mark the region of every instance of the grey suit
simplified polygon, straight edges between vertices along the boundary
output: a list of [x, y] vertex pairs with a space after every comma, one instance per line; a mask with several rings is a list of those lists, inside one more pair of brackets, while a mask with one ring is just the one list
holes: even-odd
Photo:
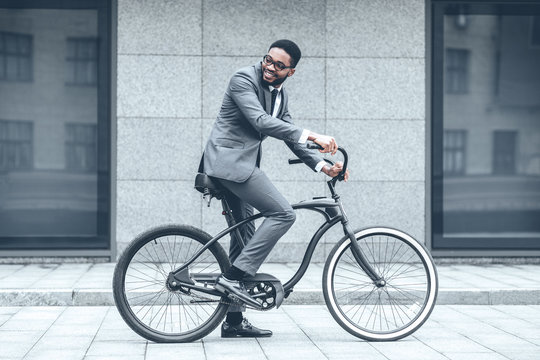
[[286, 90], [282, 90], [282, 102], [276, 118], [269, 115], [271, 104], [271, 95], [268, 87], [262, 83], [261, 62], [252, 66], [244, 68], [235, 73], [231, 79], [224, 97], [220, 112], [214, 125], [204, 152], [204, 170], [206, 174], [219, 179], [220, 183], [228, 190], [227, 200], [232, 209], [235, 220], [239, 221], [253, 214], [254, 207], [264, 215], [265, 219], [255, 233], [253, 223], [248, 224], [240, 230], [247, 244], [241, 252], [234, 234], [231, 237], [230, 258], [233, 265], [249, 274], [254, 275], [277, 241], [294, 224], [295, 214], [290, 205], [274, 186], [265, 174], [259, 168], [261, 142], [268, 136], [284, 140], [289, 148], [313, 170], [322, 159], [315, 151], [306, 149], [305, 144], [298, 144], [303, 129], [293, 124], [288, 111], [288, 98]]

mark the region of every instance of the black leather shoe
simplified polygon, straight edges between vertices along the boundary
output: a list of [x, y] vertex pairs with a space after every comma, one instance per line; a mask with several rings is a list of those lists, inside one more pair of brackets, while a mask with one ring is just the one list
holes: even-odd
[[221, 275], [217, 280], [215, 287], [217, 290], [241, 301], [255, 308], [259, 308], [262, 306], [256, 300], [251, 297], [245, 288], [243, 282], [238, 281], [234, 280], [230, 280]]
[[221, 337], [224, 338], [247, 337], [272, 337], [272, 331], [268, 330], [264, 330], [253, 326], [245, 317], [239, 325], [229, 325], [227, 322], [223, 322], [221, 329]]

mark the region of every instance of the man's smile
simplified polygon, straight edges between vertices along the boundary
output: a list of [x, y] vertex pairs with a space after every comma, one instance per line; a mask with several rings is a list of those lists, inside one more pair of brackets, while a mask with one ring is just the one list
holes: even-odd
[[276, 77], [276, 74], [275, 73], [270, 71], [266, 69], [264, 71], [264, 75], [267, 77]]

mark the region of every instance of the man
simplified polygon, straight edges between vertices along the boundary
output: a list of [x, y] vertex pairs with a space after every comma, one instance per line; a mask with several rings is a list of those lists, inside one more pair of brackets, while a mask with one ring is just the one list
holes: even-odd
[[[268, 136], [283, 140], [292, 151], [307, 165], [315, 171], [322, 171], [333, 178], [342, 170], [342, 163], [329, 167], [315, 151], [306, 149], [306, 140], [314, 141], [324, 148], [319, 152], [336, 154], [338, 146], [333, 137], [318, 134], [294, 125], [288, 110], [288, 96], [282, 85], [287, 78], [292, 76], [301, 57], [301, 51], [295, 43], [289, 40], [278, 40], [271, 45], [262, 62], [240, 70], [234, 74], [230, 81], [218, 116], [211, 132], [203, 157], [204, 172], [219, 181], [227, 191], [226, 198], [237, 222], [253, 214], [254, 207], [266, 218], [256, 232], [253, 223], [246, 224], [240, 231], [247, 245], [242, 250], [235, 235], [231, 234], [230, 257], [232, 267], [217, 280], [216, 289], [233, 295], [249, 305], [257, 307], [258, 303], [247, 292], [242, 281], [245, 275], [254, 275], [278, 240], [282, 237], [295, 221], [295, 213], [291, 206], [259, 168], [261, 157], [261, 143]], [[231, 306], [222, 327], [222, 337], [248, 337], [271, 336], [272, 331], [255, 328], [242, 315], [243, 306]]]

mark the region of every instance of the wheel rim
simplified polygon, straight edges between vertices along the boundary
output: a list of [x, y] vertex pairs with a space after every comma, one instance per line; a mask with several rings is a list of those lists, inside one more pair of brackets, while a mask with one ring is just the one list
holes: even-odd
[[356, 263], [350, 249], [350, 241], [345, 241], [334, 255], [328, 276], [330, 301], [338, 316], [352, 331], [366, 337], [373, 337], [384, 341], [401, 337], [420, 326], [432, 309], [436, 293], [436, 275], [432, 263], [424, 260], [429, 257], [424, 248], [405, 234], [391, 229], [373, 230], [357, 233], [357, 241], [367, 260], [377, 272], [383, 276], [384, 286], [376, 286]]
[[[179, 267], [192, 257], [204, 245], [195, 239], [181, 235], [167, 234], [154, 237], [135, 251], [126, 268], [123, 284], [123, 296], [131, 314], [137, 322], [151, 332], [167, 336], [179, 336], [192, 333], [205, 326], [219, 309], [220, 305], [220, 298], [205, 293], [194, 291], [186, 293], [188, 289], [173, 291], [165, 284], [170, 271]], [[215, 255], [207, 248], [189, 267], [190, 274], [220, 274], [222, 271]], [[212, 302], [196, 302], [204, 299]], [[204, 286], [204, 283], [196, 283], [196, 285]]]

